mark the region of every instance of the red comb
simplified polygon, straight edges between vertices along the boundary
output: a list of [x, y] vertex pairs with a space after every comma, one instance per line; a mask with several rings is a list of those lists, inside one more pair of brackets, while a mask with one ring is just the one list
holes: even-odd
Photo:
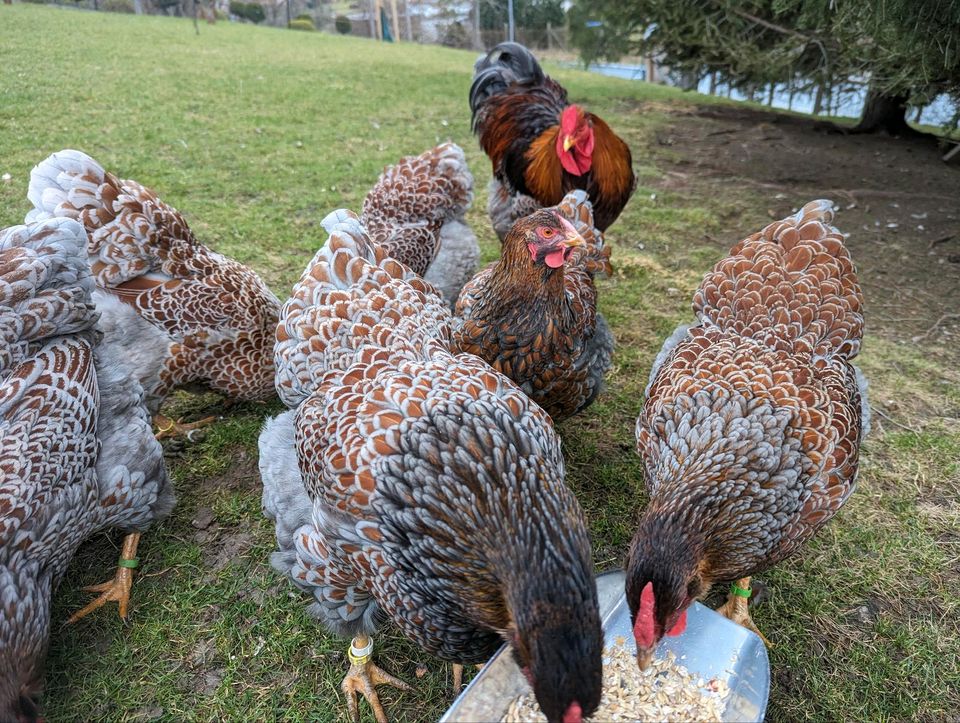
[[582, 709], [580, 705], [577, 701], [573, 701], [569, 706], [563, 716], [562, 723], [582, 723]]
[[652, 582], [648, 582], [641, 592], [639, 608], [634, 627], [634, 637], [639, 647], [646, 648], [652, 648], [656, 641], [654, 618], [655, 597], [653, 589]]

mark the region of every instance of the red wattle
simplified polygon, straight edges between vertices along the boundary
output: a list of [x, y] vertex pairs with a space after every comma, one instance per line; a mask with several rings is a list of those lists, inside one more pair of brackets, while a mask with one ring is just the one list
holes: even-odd
[[567, 254], [566, 255], [567, 248], [561, 248], [550, 253], [545, 256], [545, 262], [548, 267], [556, 269], [562, 267], [565, 261]]
[[687, 619], [687, 610], [684, 610], [672, 628], [667, 633], [668, 636], [678, 636], [685, 631]]
[[648, 582], [642, 590], [640, 598], [640, 604], [634, 626], [634, 636], [638, 646], [647, 649], [652, 648], [656, 642], [654, 615], [655, 599], [652, 582]]

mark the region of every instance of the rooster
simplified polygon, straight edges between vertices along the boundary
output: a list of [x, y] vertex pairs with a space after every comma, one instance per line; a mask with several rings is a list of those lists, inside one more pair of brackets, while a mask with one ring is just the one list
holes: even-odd
[[509, 642], [549, 721], [575, 722], [594, 711], [600, 700], [602, 637], [588, 533], [581, 509], [565, 484], [560, 444], [549, 417], [508, 380], [473, 355], [451, 353], [450, 313], [437, 290], [374, 244], [352, 213], [338, 210], [323, 221], [331, 236], [311, 261], [281, 312], [276, 349], [278, 393], [290, 410], [267, 422], [259, 441], [264, 513], [275, 521], [279, 549], [272, 564], [313, 597], [312, 611], [332, 632], [352, 637], [350, 670], [343, 683], [351, 714], [357, 719], [357, 692], [368, 698], [379, 722], [386, 719], [374, 687], [381, 683], [407, 687], [371, 662], [372, 638], [380, 620], [387, 618], [429, 653], [459, 664], [485, 661], [503, 641]]
[[126, 616], [127, 597], [136, 561], [133, 551], [140, 532], [169, 513], [175, 501], [164, 469], [161, 445], [152, 436], [140, 386], [120, 361], [102, 353], [95, 327], [97, 315], [90, 296], [95, 286], [86, 261], [87, 236], [81, 226], [73, 220], [56, 219], [0, 231], [0, 464], [0, 651], [0, 721], [37, 720], [36, 697], [42, 685], [42, 668], [50, 630], [50, 600], [80, 542], [101, 530], [117, 526], [130, 534], [124, 544], [116, 579], [96, 588], [120, 602], [121, 615]]
[[50, 156], [31, 171], [28, 199], [35, 205], [26, 220], [61, 217], [78, 219], [91, 237], [88, 250], [98, 289], [94, 298], [102, 317], [101, 326], [109, 343], [119, 348], [147, 391], [147, 404], [163, 434], [189, 432], [213, 418], [187, 425], [173, 422], [158, 414], [161, 403], [174, 388], [200, 382], [234, 400], [263, 400], [273, 396], [273, 333], [278, 317], [279, 301], [252, 269], [214, 252], [196, 239], [181, 214], [135, 181], [117, 179], [86, 154], [68, 149]]
[[469, 96], [473, 128], [492, 163], [493, 177], [489, 188], [488, 211], [497, 233], [502, 241], [515, 221], [544, 206], [555, 206], [571, 190], [582, 189], [587, 192], [594, 209], [596, 227], [603, 232], [616, 220], [634, 191], [636, 183], [630, 149], [601, 118], [568, 101], [566, 89], [544, 74], [538, 62], [528, 49], [516, 43], [506, 42], [500, 44], [477, 62]]
[[384, 171], [364, 200], [361, 221], [368, 234], [388, 255], [404, 264], [438, 288], [452, 308], [463, 286], [475, 273], [479, 255], [476, 237], [466, 223], [465, 215], [473, 199], [473, 180], [462, 149], [454, 143], [444, 143], [418, 156], [406, 157]]
[[458, 301], [453, 337], [459, 350], [477, 355], [510, 378], [558, 422], [582, 410], [594, 400], [602, 387], [603, 374], [610, 368], [614, 340], [602, 315], [596, 310], [597, 294], [593, 276], [599, 272], [610, 274], [609, 247], [604, 245], [602, 234], [595, 228], [590, 204], [584, 191], [573, 191], [555, 209], [543, 209], [516, 222], [504, 240], [501, 258], [484, 269], [463, 290]]
[[682, 633], [688, 606], [718, 581], [736, 580], [721, 613], [755, 631], [747, 607], [751, 577], [791, 555], [831, 519], [855, 489], [860, 444], [870, 428], [865, 379], [851, 363], [859, 351], [863, 331], [862, 297], [853, 263], [840, 234], [832, 225], [832, 203], [814, 200], [795, 214], [740, 242], [704, 279], [692, 303], [699, 323], [678, 328], [657, 356], [636, 430], [638, 451], [645, 462], [650, 500], [628, 554], [626, 588], [641, 667], [647, 665], [661, 636]]

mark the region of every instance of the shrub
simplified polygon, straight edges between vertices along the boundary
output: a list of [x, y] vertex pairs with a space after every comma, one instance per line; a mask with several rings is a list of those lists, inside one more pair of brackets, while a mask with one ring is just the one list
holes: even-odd
[[134, 6], [132, 0], [102, 0], [99, 4], [100, 10], [108, 12], [125, 13], [131, 14], [135, 12]]
[[313, 16], [307, 13], [302, 13], [293, 18], [295, 20], [305, 20], [310, 21], [313, 25]]
[[352, 30], [352, 23], [349, 18], [343, 15], [338, 15], [335, 19], [335, 28], [338, 33], [343, 34], [350, 34]]
[[314, 31], [315, 29], [312, 20], [306, 19], [298, 19], [300, 18], [289, 21], [288, 28], [290, 29], [302, 31]]
[[257, 3], [253, 2], [243, 2], [235, 0], [230, 3], [229, 8], [231, 13], [241, 18], [257, 24], [261, 22], [265, 19], [265, 13], [263, 7]]
[[441, 42], [444, 46], [458, 48], [466, 48], [470, 47], [470, 40], [464, 27], [459, 21], [455, 21], [447, 26], [443, 32]]

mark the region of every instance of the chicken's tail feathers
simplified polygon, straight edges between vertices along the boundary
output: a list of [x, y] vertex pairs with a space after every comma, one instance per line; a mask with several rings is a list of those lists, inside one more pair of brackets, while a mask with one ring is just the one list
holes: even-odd
[[11, 227], [0, 231], [0, 345], [0, 369], [8, 368], [27, 352], [27, 345], [50, 337], [92, 331], [98, 318], [91, 296], [95, 286], [86, 257], [87, 236], [82, 226], [72, 219], [52, 218], [25, 225]]
[[445, 219], [460, 218], [469, 210], [473, 200], [474, 179], [468, 165], [464, 151], [459, 145], [450, 142], [439, 145], [431, 152], [437, 175], [446, 180], [445, 194], [449, 200], [448, 210]]
[[50, 155], [31, 170], [27, 197], [34, 207], [26, 216], [26, 223], [57, 217], [77, 219], [88, 228], [100, 226], [105, 220], [97, 218], [108, 200], [103, 197], [103, 186], [107, 173], [91, 156], [77, 150], [66, 149]]
[[814, 200], [791, 216], [771, 224], [734, 246], [729, 254], [706, 275], [694, 298], [694, 310], [701, 321], [751, 337], [773, 348], [788, 347], [794, 350], [806, 350], [818, 356], [842, 356], [850, 360], [858, 354], [863, 332], [863, 299], [855, 268], [841, 233], [832, 226], [834, 204], [828, 200]]
[[405, 157], [395, 165], [386, 168], [363, 202], [362, 223], [372, 239], [388, 254], [421, 275], [425, 274], [440, 248], [440, 229], [447, 221], [463, 219], [473, 200], [473, 177], [467, 165], [465, 155], [458, 145], [447, 142], [416, 156]]
[[400, 355], [422, 355], [424, 346], [433, 339], [449, 343], [449, 313], [438, 291], [407, 267], [386, 255], [369, 237], [355, 214], [339, 209], [323, 219], [322, 224], [329, 237], [310, 262], [281, 310], [275, 344], [276, 386], [281, 399], [290, 407], [295, 407], [329, 380], [340, 378], [359, 361], [371, 363]]
[[475, 125], [477, 111], [486, 99], [501, 92], [513, 83], [521, 82], [542, 83], [545, 79], [543, 71], [535, 56], [524, 46], [513, 42], [503, 42], [476, 61], [474, 78], [469, 95], [470, 106]]
[[568, 193], [555, 208], [557, 212], [569, 220], [586, 242], [586, 246], [579, 255], [582, 263], [590, 274], [603, 273], [609, 276], [613, 273], [610, 261], [610, 248], [606, 246], [603, 234], [595, 227], [593, 209], [587, 193], [583, 190], [578, 189]]

